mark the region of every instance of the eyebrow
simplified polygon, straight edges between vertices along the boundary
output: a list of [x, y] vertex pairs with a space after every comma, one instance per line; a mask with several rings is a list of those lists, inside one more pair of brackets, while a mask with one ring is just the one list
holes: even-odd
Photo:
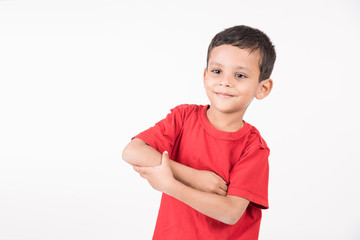
[[[235, 66], [235, 68], [241, 70], [245, 70], [251, 72], [251, 71], [248, 67], [244, 66]], [[209, 66], [213, 65], [218, 66], [224, 66], [222, 64], [215, 62], [211, 62], [210, 61]]]

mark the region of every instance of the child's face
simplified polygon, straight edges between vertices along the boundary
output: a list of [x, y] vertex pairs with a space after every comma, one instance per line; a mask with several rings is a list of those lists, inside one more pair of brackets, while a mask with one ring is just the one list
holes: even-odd
[[[229, 45], [222, 45], [217, 47], [216, 47], [211, 51], [207, 68], [204, 73], [204, 84], [207, 95], [211, 103], [211, 107], [210, 109], [224, 113], [239, 113], [242, 117], [254, 97], [256, 97], [260, 99], [267, 96], [262, 94], [264, 91], [264, 83], [271, 81], [270, 78], [259, 83], [260, 70], [259, 65], [260, 56], [258, 50], [251, 53], [249, 49], [242, 49]], [[272, 82], [271, 83], [269, 91], [271, 90]]]

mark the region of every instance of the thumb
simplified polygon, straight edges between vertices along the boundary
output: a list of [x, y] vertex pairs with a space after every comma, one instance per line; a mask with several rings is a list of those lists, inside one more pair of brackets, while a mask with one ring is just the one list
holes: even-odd
[[169, 156], [167, 151], [164, 151], [162, 155], [162, 160], [161, 165], [168, 165]]

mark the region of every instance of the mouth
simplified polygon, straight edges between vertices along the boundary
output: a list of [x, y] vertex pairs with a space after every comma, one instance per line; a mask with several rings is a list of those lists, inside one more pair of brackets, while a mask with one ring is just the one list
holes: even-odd
[[233, 97], [235, 96], [227, 93], [219, 92], [215, 92], [216, 95], [223, 98], [228, 98]]

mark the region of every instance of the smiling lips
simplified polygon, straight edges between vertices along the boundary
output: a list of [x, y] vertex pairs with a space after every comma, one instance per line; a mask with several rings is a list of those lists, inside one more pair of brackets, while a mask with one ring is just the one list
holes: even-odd
[[234, 96], [235, 95], [226, 94], [228, 93], [219, 92], [215, 92], [217, 96], [224, 98], [229, 98]]

